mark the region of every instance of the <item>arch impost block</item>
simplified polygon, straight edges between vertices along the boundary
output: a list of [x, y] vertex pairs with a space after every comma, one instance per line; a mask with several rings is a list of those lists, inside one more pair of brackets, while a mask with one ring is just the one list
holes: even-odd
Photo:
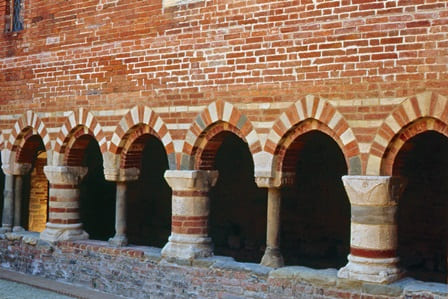
[[109, 181], [122, 182], [133, 181], [138, 180], [140, 174], [140, 170], [137, 168], [114, 169], [109, 169], [105, 168], [104, 171], [105, 179]]
[[261, 176], [257, 176], [255, 177], [255, 181], [258, 187], [261, 188], [278, 188], [284, 186], [289, 186], [294, 184], [295, 180], [295, 173], [289, 172], [279, 172], [275, 177]]
[[173, 191], [207, 191], [216, 184], [218, 177], [218, 171], [214, 170], [167, 170], [164, 175], [165, 179]]
[[27, 163], [14, 163], [12, 166], [7, 164], [3, 165], [2, 168], [5, 174], [12, 175], [23, 175], [27, 174], [31, 171], [32, 165], [33, 164]]
[[397, 205], [402, 192], [407, 182], [402, 177], [382, 176], [343, 176], [342, 180], [350, 201], [352, 205], [363, 206], [390, 206]]
[[66, 184], [75, 185], [79, 184], [83, 177], [88, 173], [88, 167], [72, 166], [44, 166], [44, 172], [51, 185], [52, 184]]

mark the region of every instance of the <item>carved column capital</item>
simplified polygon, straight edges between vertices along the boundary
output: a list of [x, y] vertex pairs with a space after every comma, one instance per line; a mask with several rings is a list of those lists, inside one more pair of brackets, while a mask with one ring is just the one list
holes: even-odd
[[12, 175], [24, 175], [28, 174], [31, 170], [32, 166], [32, 164], [28, 163], [14, 163], [12, 166], [8, 164], [6, 164], [2, 165], [2, 169], [5, 174]]
[[81, 181], [88, 171], [88, 167], [72, 166], [44, 166], [44, 172], [51, 185], [52, 184], [63, 184], [78, 185]]
[[342, 179], [351, 204], [366, 206], [384, 206], [397, 205], [402, 192], [407, 182], [403, 178], [387, 176], [343, 176]]
[[104, 169], [104, 173], [105, 179], [108, 181], [121, 182], [133, 181], [138, 180], [140, 173], [140, 169], [136, 168], [114, 169], [116, 168], [106, 168]]
[[279, 188], [283, 186], [289, 186], [294, 184], [295, 180], [295, 173], [284, 172], [280, 172], [274, 177], [255, 176], [255, 181], [258, 187], [261, 188]]
[[218, 177], [218, 171], [210, 170], [211, 171], [201, 170], [167, 170], [164, 175], [165, 179], [171, 188], [175, 191], [187, 191], [191, 190], [200, 191], [207, 191], [216, 184]]

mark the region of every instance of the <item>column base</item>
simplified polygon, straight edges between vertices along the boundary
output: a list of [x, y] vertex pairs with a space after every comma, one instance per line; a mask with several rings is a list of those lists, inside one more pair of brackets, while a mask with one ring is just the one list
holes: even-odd
[[126, 236], [118, 235], [117, 235], [107, 241], [109, 242], [109, 244], [113, 246], [118, 247], [126, 246], [128, 244], [128, 240]]
[[279, 248], [275, 248], [267, 247], [261, 261], [261, 265], [268, 266], [266, 267], [278, 268], [284, 266], [284, 261]]
[[169, 238], [169, 240], [162, 250], [162, 257], [167, 257], [183, 259], [191, 259], [207, 257], [213, 256], [213, 245], [210, 237], [191, 236], [187, 235], [172, 234]]
[[40, 239], [45, 241], [52, 242], [71, 240], [80, 240], [89, 239], [89, 234], [82, 229], [82, 224], [59, 224], [47, 223], [46, 227], [44, 231], [40, 233]]
[[25, 230], [23, 227], [19, 226], [14, 226], [12, 230], [12, 232], [24, 232]]
[[393, 282], [400, 279], [404, 276], [404, 272], [398, 267], [399, 257], [391, 258], [386, 258], [382, 259], [378, 258], [368, 258], [349, 255], [348, 258], [348, 264], [339, 270], [337, 276], [340, 278], [385, 284]]

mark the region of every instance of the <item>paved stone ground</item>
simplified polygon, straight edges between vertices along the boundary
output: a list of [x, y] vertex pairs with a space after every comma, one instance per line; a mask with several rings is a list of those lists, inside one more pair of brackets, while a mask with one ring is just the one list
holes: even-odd
[[0, 299], [68, 299], [72, 298], [89, 299], [123, 299], [124, 297], [108, 294], [80, 286], [60, 282], [42, 278], [36, 276], [28, 275], [13, 271], [2, 269], [0, 269]]
[[45, 290], [23, 284], [1, 279], [0, 280], [0, 299], [27, 299], [31, 298], [38, 299], [69, 299], [74, 297], [69, 297]]

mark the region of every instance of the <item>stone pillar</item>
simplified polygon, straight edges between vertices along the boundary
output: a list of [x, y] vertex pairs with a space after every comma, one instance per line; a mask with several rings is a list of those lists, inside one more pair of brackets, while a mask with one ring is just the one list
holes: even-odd
[[14, 176], [5, 172], [5, 177], [4, 194], [3, 192], [4, 200], [3, 208], [2, 223], [2, 232], [8, 232], [12, 231], [13, 222], [14, 204]]
[[269, 187], [268, 190], [267, 232], [266, 247], [265, 251], [260, 264], [271, 267], [276, 268], [282, 267], [284, 265], [284, 261], [280, 251], [280, 224], [281, 220], [280, 216], [281, 208], [281, 192], [280, 188], [276, 187]]
[[49, 220], [44, 231], [40, 235], [40, 239], [52, 242], [66, 240], [71, 240], [88, 239], [88, 234], [82, 229], [82, 225], [80, 221], [79, 202], [79, 194], [80, 196], [79, 184], [88, 171], [87, 167], [51, 166], [45, 166], [44, 169], [45, 174], [50, 183], [49, 200]]
[[126, 215], [126, 202], [127, 186], [126, 182], [116, 182], [116, 200], [115, 223], [115, 229], [116, 233], [114, 237], [109, 239], [109, 244], [116, 246], [124, 246], [128, 244], [126, 233], [127, 224]]
[[282, 197], [281, 196], [281, 180], [275, 180], [272, 178], [257, 177], [255, 180], [259, 188], [268, 188], [268, 206], [267, 217], [266, 240], [266, 247], [261, 263], [262, 265], [274, 268], [279, 268], [284, 266], [283, 256], [280, 251], [280, 217]]
[[32, 165], [28, 163], [16, 163], [11, 167], [8, 165], [3, 165], [2, 167], [5, 174], [4, 199], [4, 203], [2, 223], [2, 232], [19, 231], [23, 231], [21, 220], [21, 206], [23, 199], [23, 176], [29, 173], [32, 167]]
[[139, 178], [140, 170], [137, 168], [129, 168], [125, 169], [115, 168], [104, 168], [105, 179], [109, 181], [116, 181], [116, 199], [115, 222], [115, 236], [109, 239], [109, 243], [114, 246], [126, 246], [128, 242], [126, 234], [127, 224], [127, 213], [126, 209], [127, 199], [127, 182], [136, 180]]
[[13, 232], [20, 232], [25, 230], [22, 226], [22, 221], [21, 216], [22, 212], [23, 190], [23, 175], [17, 175], [16, 177], [15, 175], [14, 190], [14, 217], [13, 221], [14, 225], [13, 228]]
[[212, 241], [208, 234], [209, 199], [208, 192], [216, 183], [218, 176], [218, 171], [185, 170], [183, 171], [170, 170], [165, 171], [165, 178], [172, 189], [172, 231], [168, 242], [162, 250], [162, 256], [184, 259], [192, 259], [200, 257], [207, 257], [213, 255], [213, 250]]
[[389, 283], [401, 278], [403, 274], [398, 265], [399, 259], [397, 255], [397, 229], [396, 214], [399, 198], [404, 187], [404, 181], [398, 177], [382, 176], [344, 176], [342, 179], [351, 204], [351, 246], [347, 265], [338, 271], [338, 277], [343, 278], [378, 283]]

